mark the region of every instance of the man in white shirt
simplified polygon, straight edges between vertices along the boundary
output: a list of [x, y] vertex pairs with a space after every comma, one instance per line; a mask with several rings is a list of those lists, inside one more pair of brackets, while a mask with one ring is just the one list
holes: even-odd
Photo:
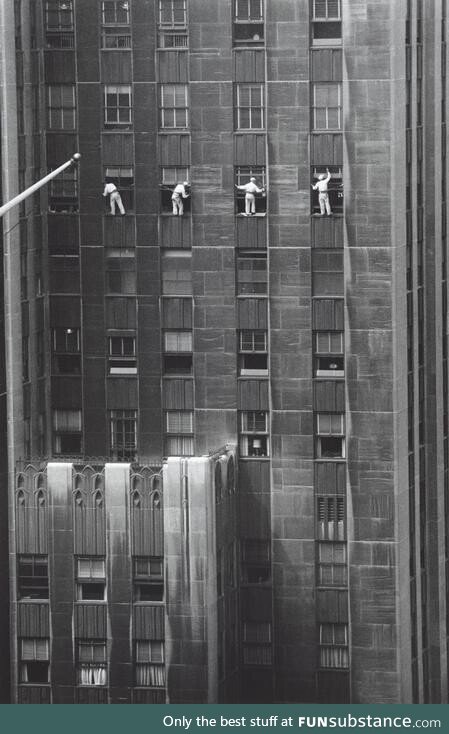
[[254, 216], [256, 212], [255, 203], [255, 194], [258, 193], [265, 194], [265, 188], [259, 188], [256, 184], [256, 179], [252, 176], [249, 183], [242, 185], [236, 185], [237, 189], [245, 191], [245, 216]]
[[327, 177], [324, 173], [318, 175], [318, 182], [314, 185], [312, 185], [313, 190], [318, 190], [319, 194], [318, 196], [321, 216], [325, 214], [330, 215], [332, 214], [329, 198], [328, 189], [328, 184], [331, 178], [331, 174], [327, 168]]
[[189, 194], [185, 191], [189, 184], [186, 180], [182, 184], [180, 183], [175, 186], [171, 199], [173, 208], [173, 215], [177, 215], [182, 216], [184, 211], [183, 199], [188, 198]]
[[105, 184], [103, 195], [105, 197], [109, 195], [110, 199], [110, 206], [111, 214], [115, 216], [116, 210], [116, 205], [117, 205], [122, 216], [126, 213], [122, 202], [120, 194], [117, 189], [117, 187], [112, 183], [110, 182]]

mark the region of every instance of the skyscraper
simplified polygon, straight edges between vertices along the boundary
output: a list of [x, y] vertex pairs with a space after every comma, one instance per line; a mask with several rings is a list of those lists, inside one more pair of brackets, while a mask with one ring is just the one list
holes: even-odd
[[[2, 435], [7, 435], [7, 462], [1, 468], [9, 499], [9, 552], [12, 701], [33, 703], [257, 701], [446, 702], [448, 682], [448, 456], [446, 192], [446, 0], [356, 0], [41, 0], [4, 1], [0, 8], [2, 111], [2, 193], [5, 201], [79, 150], [82, 162], [4, 218], [5, 346]], [[125, 213], [109, 207], [105, 181], [119, 190]], [[171, 199], [176, 185], [184, 185], [183, 214]], [[6, 580], [6, 545], [0, 563]]]

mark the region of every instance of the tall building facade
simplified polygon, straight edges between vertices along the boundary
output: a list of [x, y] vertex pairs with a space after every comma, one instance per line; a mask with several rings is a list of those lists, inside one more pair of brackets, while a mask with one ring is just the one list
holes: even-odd
[[[12, 592], [0, 612], [10, 623], [12, 701], [22, 703], [123, 703], [237, 701], [393, 703], [448, 702], [449, 561], [447, 313], [446, 0], [271, 0], [5, 0], [0, 7], [2, 196], [5, 201], [79, 151], [81, 161], [3, 218], [4, 308], [0, 325], [5, 346], [0, 386], [4, 533], [0, 569]], [[102, 189], [107, 181], [119, 188], [126, 214], [112, 213]], [[175, 185], [189, 182], [182, 216], [171, 199]], [[327, 198], [314, 187], [329, 178]], [[5, 541], [8, 496], [9, 568]], [[244, 189], [254, 178], [255, 195]]]

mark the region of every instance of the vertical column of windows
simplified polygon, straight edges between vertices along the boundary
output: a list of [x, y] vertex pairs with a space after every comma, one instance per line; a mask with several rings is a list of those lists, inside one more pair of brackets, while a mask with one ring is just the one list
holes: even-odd
[[[343, 211], [343, 173], [340, 155], [343, 120], [341, 54], [341, 0], [311, 0], [310, 7], [311, 82], [310, 93], [311, 176], [312, 290], [314, 300], [313, 341], [315, 488], [316, 586], [323, 592], [335, 588], [348, 592], [348, 563], [346, 525], [347, 508], [344, 479], [346, 450], [346, 434], [344, 404], [340, 397], [345, 375], [344, 360], [343, 301], [344, 285], [342, 237], [339, 218]], [[346, 613], [342, 611], [341, 618], [332, 620], [318, 612], [317, 621], [318, 674], [317, 687], [331, 685], [348, 696], [347, 672], [350, 666], [349, 645], [349, 631]], [[331, 157], [329, 157], [329, 140], [332, 136]], [[335, 410], [336, 404], [341, 406], [341, 412]], [[332, 404], [326, 397], [332, 395]]]

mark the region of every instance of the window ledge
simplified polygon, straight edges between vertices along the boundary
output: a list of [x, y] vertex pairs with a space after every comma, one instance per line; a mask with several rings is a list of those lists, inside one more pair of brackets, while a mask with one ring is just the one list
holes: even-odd
[[263, 212], [261, 213], [256, 212], [255, 214], [250, 214], [250, 215], [243, 213], [237, 213], [235, 216], [239, 218], [250, 218], [248, 219], [257, 218], [263, 218], [267, 216], [267, 212]]
[[272, 458], [269, 456], [251, 457], [239, 455], [239, 460], [248, 461], [252, 462], [255, 461], [268, 461]]

